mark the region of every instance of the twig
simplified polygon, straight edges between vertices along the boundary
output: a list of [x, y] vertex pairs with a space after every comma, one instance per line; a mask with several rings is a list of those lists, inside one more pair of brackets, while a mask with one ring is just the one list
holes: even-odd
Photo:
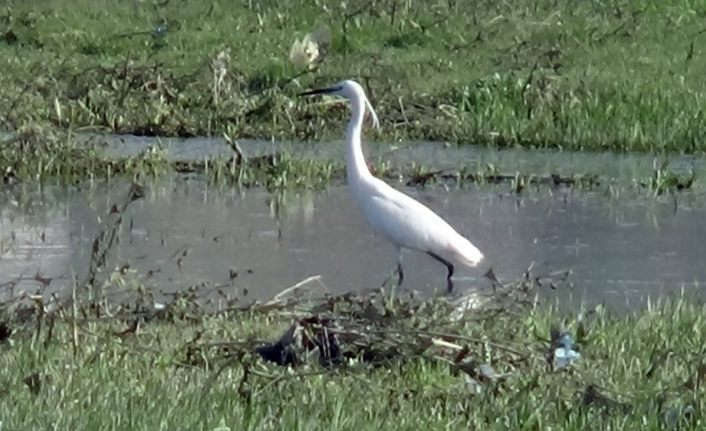
[[644, 9], [633, 12], [630, 18], [625, 20], [621, 23], [613, 30], [599, 37], [596, 42], [600, 43], [611, 37], [616, 35], [631, 22], [633, 23], [637, 22], [638, 19], [644, 10]]
[[449, 15], [445, 15], [431, 23], [426, 25], [422, 25], [420, 26], [420, 30], [422, 33], [426, 33], [429, 29], [438, 25], [448, 20], [450, 16]]
[[321, 280], [322, 276], [320, 275], [314, 275], [307, 278], [283, 290], [274, 296], [271, 301], [279, 301], [283, 297], [291, 292], [296, 290], [302, 287], [312, 281], [317, 281]]
[[75, 281], [72, 285], [72, 320], [71, 324], [72, 328], [72, 345], [74, 356], [77, 356], [78, 352], [78, 329], [77, 325], [78, 315], [77, 303], [76, 288], [76, 284]]
[[[252, 395], [257, 396], [270, 387], [276, 384], [289, 379], [300, 377], [309, 377], [322, 375], [327, 374], [332, 374], [337, 370], [333, 369], [327, 369], [323, 370], [317, 371], [298, 373], [278, 376], [274, 378]], [[269, 376], [262, 373], [258, 373], [254, 370], [251, 370], [252, 373], [260, 376], [261, 377], [272, 378], [272, 376]]]
[[117, 102], [117, 106], [123, 107], [124, 102], [128, 95], [130, 90], [128, 69], [130, 64], [130, 53], [129, 50], [126, 56], [123, 67], [123, 83]]
[[[113, 247], [116, 241], [119, 227], [122, 222], [122, 214], [132, 202], [136, 201], [144, 196], [144, 192], [141, 185], [133, 183], [130, 188], [126, 199], [120, 207], [114, 204], [110, 210], [109, 215], [115, 214], [116, 216], [110, 228], [103, 228], [96, 236], [92, 244], [92, 249], [88, 273], [86, 280], [83, 284], [84, 288], [90, 289], [93, 296], [92, 301], [96, 308], [95, 312], [99, 314], [97, 284], [98, 273], [101, 268], [105, 266], [108, 253]], [[106, 234], [108, 237], [107, 241], [105, 241]]]
[[493, 342], [477, 338], [453, 334], [430, 331], [419, 330], [415, 331], [411, 330], [397, 330], [389, 328], [383, 331], [369, 330], [369, 332], [376, 333], [394, 333], [398, 334], [421, 335], [433, 337], [451, 338], [452, 339], [464, 341], [476, 344], [481, 344], [486, 345], [520, 356], [525, 356], [528, 354], [519, 351], [510, 347]]
[[453, 343], [448, 342], [442, 339], [437, 338], [433, 338], [432, 340], [432, 344], [438, 347], [448, 348], [451, 349], [460, 351], [464, 349], [463, 346]]
[[539, 58], [537, 58], [534, 63], [522, 88], [521, 95], [522, 99], [526, 102], [524, 98], [526, 90], [528, 89], [532, 82], [534, 77], [534, 73], [537, 68], [539, 60]]
[[402, 98], [400, 95], [398, 98], [398, 102], [402, 116], [404, 120], [405, 124], [409, 124], [409, 121], [406, 115], [406, 113], [403, 105]]

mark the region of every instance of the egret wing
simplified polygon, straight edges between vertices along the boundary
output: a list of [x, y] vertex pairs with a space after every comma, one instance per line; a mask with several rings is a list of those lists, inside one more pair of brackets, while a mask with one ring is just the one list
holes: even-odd
[[375, 188], [376, 193], [371, 193], [365, 201], [361, 203], [368, 222], [373, 230], [390, 241], [401, 246], [426, 252], [430, 251], [441, 256], [445, 256], [472, 266], [476, 265], [484, 257], [480, 251], [443, 219], [426, 206], [405, 194], [380, 181]]
[[406, 195], [390, 187], [385, 193], [378, 194], [371, 196], [364, 211], [372, 228], [380, 234], [385, 236], [392, 241], [405, 247], [426, 251], [439, 251], [447, 247], [449, 241], [458, 235], [450, 225], [426, 206]]

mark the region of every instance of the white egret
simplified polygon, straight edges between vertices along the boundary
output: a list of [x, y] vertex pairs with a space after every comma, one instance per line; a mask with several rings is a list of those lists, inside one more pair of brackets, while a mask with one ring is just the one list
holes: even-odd
[[339, 96], [350, 100], [352, 115], [346, 131], [346, 172], [348, 185], [353, 197], [364, 214], [372, 230], [393, 244], [397, 257], [398, 286], [402, 284], [404, 277], [402, 265], [402, 249], [406, 248], [423, 252], [445, 265], [447, 269], [447, 288], [450, 292], [453, 287], [452, 278], [455, 268], [451, 261], [473, 267], [483, 260], [483, 255], [472, 243], [426, 206], [372, 175], [367, 166], [361, 146], [361, 131], [366, 107], [370, 110], [375, 126], [379, 128], [379, 120], [363, 89], [356, 81], [344, 80], [331, 87], [306, 91], [299, 95], [327, 94]]

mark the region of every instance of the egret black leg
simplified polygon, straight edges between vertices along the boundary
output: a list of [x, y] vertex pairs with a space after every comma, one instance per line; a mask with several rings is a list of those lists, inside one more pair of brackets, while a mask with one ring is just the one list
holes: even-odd
[[398, 285], [399, 287], [402, 283], [404, 279], [404, 274], [403, 269], [401, 264], [398, 264], [397, 266], [398, 280]]
[[394, 248], [395, 252], [397, 256], [397, 267], [398, 279], [397, 286], [400, 287], [404, 279], [404, 274], [402, 264], [403, 257], [402, 256], [402, 248], [399, 246], [395, 245]]
[[450, 262], [443, 258], [432, 252], [427, 252], [428, 255], [440, 262], [444, 264], [447, 268], [448, 273], [447, 274], [447, 290], [449, 293], [453, 290], [453, 286], [452, 277], [454, 273], [454, 266]]

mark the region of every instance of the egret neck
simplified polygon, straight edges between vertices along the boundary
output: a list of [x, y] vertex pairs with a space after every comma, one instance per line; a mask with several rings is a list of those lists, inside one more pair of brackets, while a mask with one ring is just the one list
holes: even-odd
[[365, 101], [363, 97], [351, 97], [351, 106], [352, 116], [347, 129], [346, 167], [347, 175], [347, 179], [350, 184], [363, 180], [368, 179], [372, 176], [365, 161], [361, 143], [361, 134], [362, 126], [365, 115]]

